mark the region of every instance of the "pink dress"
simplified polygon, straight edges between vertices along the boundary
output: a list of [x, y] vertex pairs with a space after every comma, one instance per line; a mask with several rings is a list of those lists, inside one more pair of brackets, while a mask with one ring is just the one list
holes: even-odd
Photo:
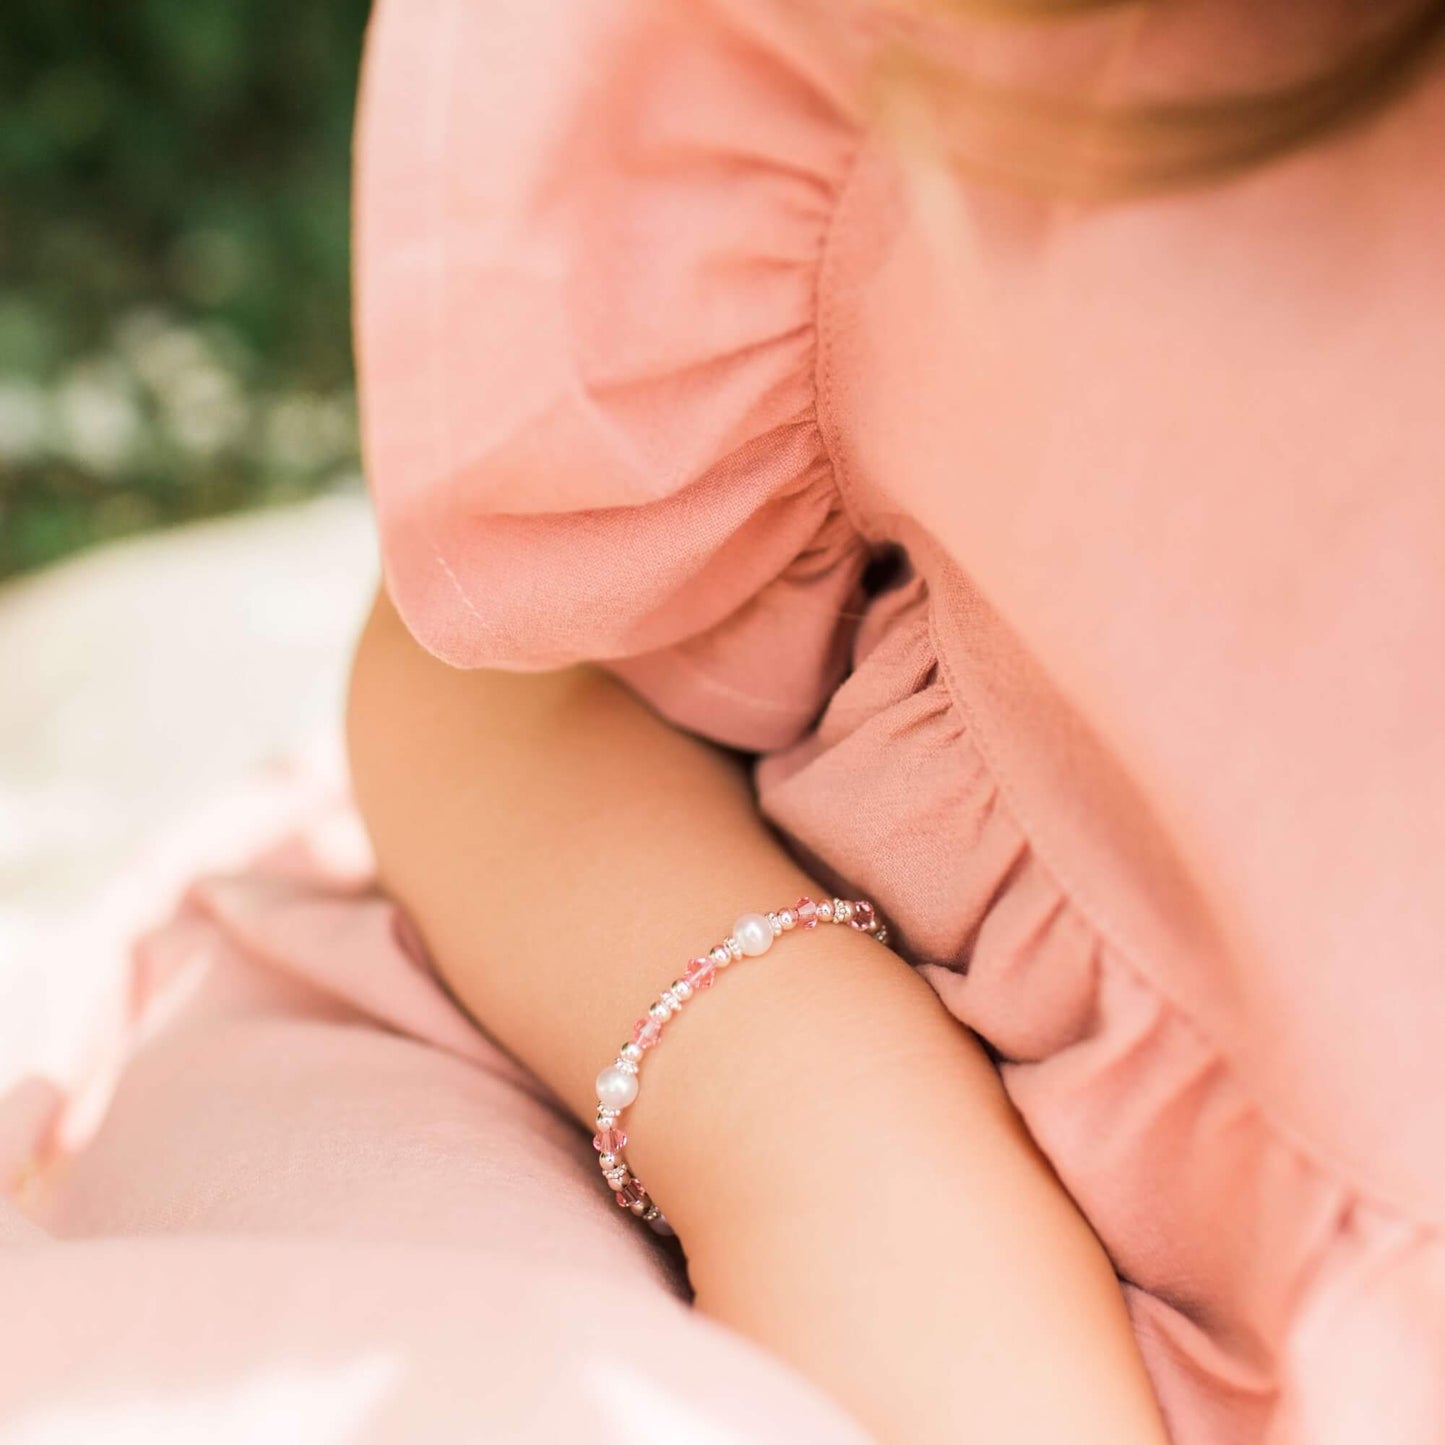
[[[758, 7], [517, 0], [389, 0], [374, 21], [359, 142], [359, 325], [367, 448], [391, 591], [417, 637], [456, 665], [536, 668], [603, 659], [678, 726], [756, 753], [761, 808], [825, 880], [876, 897], [947, 1007], [995, 1048], [1010, 1095], [1115, 1261], [1173, 1437], [1184, 1445], [1438, 1445], [1445, 1436], [1445, 354], [1445, 86], [1434, 76], [1375, 123], [1234, 183], [1172, 198], [1052, 215], [912, 165], [860, 114], [852, 71]], [[49, 1410], [57, 1390], [87, 1419], [121, 1399], [220, 1397], [258, 1379], [334, 1412], [334, 1439], [851, 1439], [853, 1429], [801, 1383], [684, 1309], [664, 1266], [594, 1188], [586, 1140], [452, 1009], [365, 878], [323, 880], [314, 862], [287, 856], [201, 887], [142, 953], [141, 993], [203, 970], [135, 1055], [96, 1143], [65, 1166], [0, 1256], [26, 1328], [6, 1333], [0, 1419]]]

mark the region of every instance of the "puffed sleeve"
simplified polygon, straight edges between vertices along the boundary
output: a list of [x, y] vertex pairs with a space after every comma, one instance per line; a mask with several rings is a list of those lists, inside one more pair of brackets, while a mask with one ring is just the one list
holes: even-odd
[[357, 330], [366, 466], [379, 520], [386, 583], [404, 620], [423, 645], [455, 666], [545, 669], [591, 659], [612, 667], [672, 719], [730, 745], [760, 750], [783, 745], [803, 731], [842, 676], [865, 551], [842, 506], [815, 416], [815, 308], [819, 267], [834, 200], [857, 139], [824, 68], [766, 32], [743, 32], [703, 4], [597, 3], [593, 0], [382, 0], [369, 41], [357, 146]]

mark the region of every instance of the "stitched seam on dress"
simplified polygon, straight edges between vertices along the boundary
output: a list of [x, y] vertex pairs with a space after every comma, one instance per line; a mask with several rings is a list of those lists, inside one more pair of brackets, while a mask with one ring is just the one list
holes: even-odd
[[1014, 818], [1028, 846], [1063, 895], [1138, 984], [1158, 996], [1195, 1040], [1223, 1063], [1229, 1084], [1285, 1147], [1292, 1148], [1312, 1171], [1326, 1176], [1336, 1186], [1345, 1181], [1357, 1198], [1433, 1237], [1442, 1231], [1441, 1222], [1432, 1217], [1421, 1219], [1415, 1210], [1359, 1180], [1358, 1166], [1341, 1159], [1281, 1117], [1246, 1086], [1230, 1050], [1220, 1043], [1155, 974], [1140, 963], [1141, 950], [1087, 889], [1080, 887], [1047, 847], [1041, 844], [1030, 813], [1019, 804], [1010, 772], [991, 749], [962, 688], [957, 681], [937, 631], [935, 610], [930, 600], [928, 622], [930, 640], [952, 702], [963, 717], [973, 745]]
[[[819, 231], [812, 289], [813, 364], [812, 369], [812, 425], [823, 457], [834, 484], [833, 489], [854, 532], [861, 537], [863, 532], [839, 481], [840, 472], [820, 416], [820, 369], [826, 369], [824, 332], [825, 288], [824, 276], [829, 269], [836, 226], [866, 147], [867, 133], [861, 132], [835, 187], [833, 198]], [[811, 715], [814, 708], [782, 703], [742, 692], [712, 675], [695, 662], [674, 652], [672, 660], [679, 663], [700, 683], [754, 709], [797, 716]]]
[[[1010, 772], [993, 751], [962, 686], [958, 683], [937, 630], [936, 613], [930, 594], [926, 610], [929, 639], [946, 690], [987, 773], [1012, 814], [1028, 848], [1051, 877], [1055, 887], [1137, 984], [1158, 996], [1197, 1043], [1221, 1061], [1229, 1085], [1261, 1119], [1284, 1146], [1292, 1149], [1313, 1172], [1324, 1175], [1333, 1188], [1348, 1187], [1356, 1198], [1433, 1238], [1445, 1231], [1445, 1226], [1429, 1212], [1423, 1219], [1415, 1209], [1360, 1181], [1358, 1166], [1334, 1155], [1277, 1113], [1246, 1086], [1230, 1050], [1218, 1041], [1155, 974], [1138, 961], [1144, 952], [1088, 890], [1077, 884], [1040, 837], [1030, 812], [1019, 803]], [[902, 512], [891, 511], [877, 514], [880, 522], [890, 518], [916, 528], [916, 521]], [[941, 546], [928, 537], [924, 545], [947, 560]]]
[[852, 496], [834, 419], [836, 415], [832, 405], [833, 347], [835, 313], [832, 281], [836, 254], [835, 239], [854, 186], [863, 169], [862, 163], [870, 148], [871, 134], [866, 129], [860, 133], [822, 234], [814, 286], [815, 339], [813, 378], [814, 421], [822, 451], [832, 474], [841, 506], [853, 529], [861, 538], [868, 539], [868, 532]]
[[[823, 308], [824, 274], [828, 267], [835, 226], [864, 148], [864, 139], [860, 137], [835, 188], [834, 197], [819, 232], [812, 290], [812, 317], [803, 325], [811, 327], [814, 341], [812, 415], [810, 420], [841, 505], [852, 529], [862, 535], [838, 481], [838, 471], [819, 414], [819, 359], [823, 351], [821, 317]], [[752, 710], [795, 717], [810, 716], [814, 710], [813, 704], [788, 703], [746, 692], [710, 672], [680, 649], [687, 644], [685, 640], [669, 650], [668, 664], [691, 678], [697, 685]], [[615, 659], [620, 664], [633, 659]]]
[[[845, 167], [820, 230], [814, 269], [812, 318], [794, 330], [812, 329], [814, 342], [812, 426], [844, 512], [855, 532], [862, 536], [862, 530], [838, 481], [839, 473], [819, 416], [819, 356], [822, 350], [820, 324], [824, 272], [828, 265], [835, 224], [865, 148], [866, 134], [860, 136]], [[436, 343], [443, 313], [441, 287], [436, 281], [437, 271], [445, 277], [445, 188], [446, 162], [451, 152], [452, 134], [444, 119], [449, 116], [454, 70], [446, 69], [447, 83], [441, 88], [443, 124], [434, 204], [441, 254], [439, 266], [433, 271], [433, 399], [439, 390], [434, 361], [440, 350]], [[785, 703], [744, 692], [706, 671], [701, 665], [675, 651], [671, 660], [705, 687], [755, 710], [799, 716], [812, 714], [812, 706]], [[486, 621], [448, 561], [436, 536], [428, 531], [427, 538], [433, 557], [466, 610], [485, 627]], [[434, 426], [442, 436], [434, 448], [444, 459], [444, 468], [436, 475], [450, 476], [450, 448], [445, 406], [434, 406]], [[444, 58], [456, 52], [452, 41], [458, 0], [447, 9], [453, 23], [438, 32]], [[606, 667], [607, 659], [595, 659]]]
[[456, 574], [437, 544], [433, 540], [432, 547], [435, 560], [453, 587], [459, 599], [473, 618], [485, 628], [487, 624], [487, 620], [475, 605]]

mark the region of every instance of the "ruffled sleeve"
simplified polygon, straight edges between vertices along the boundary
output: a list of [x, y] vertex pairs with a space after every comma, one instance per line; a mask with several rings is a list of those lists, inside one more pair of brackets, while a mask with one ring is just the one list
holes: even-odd
[[676, 721], [738, 747], [780, 747], [804, 730], [841, 676], [866, 549], [844, 514], [814, 411], [815, 312], [819, 270], [835, 198], [852, 158], [856, 135], [826, 69], [776, 34], [744, 33], [702, 5], [389, 0], [373, 21], [360, 122], [357, 213], [358, 333], [367, 468], [379, 519], [387, 584], [406, 623], [429, 650], [455, 665], [545, 669], [585, 659], [605, 661]]

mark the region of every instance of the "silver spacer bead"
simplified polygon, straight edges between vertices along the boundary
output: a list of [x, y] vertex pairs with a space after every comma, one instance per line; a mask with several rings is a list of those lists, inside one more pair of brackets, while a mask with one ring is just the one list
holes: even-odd
[[719, 968], [727, 967], [733, 960], [734, 956], [727, 946], [721, 944], [714, 947], [710, 952], [709, 956]]
[[723, 946], [728, 952], [730, 960], [735, 961], [743, 956], [740, 942], [735, 935], [729, 935], [724, 941]]
[[608, 1152], [604, 1152], [599, 1154], [598, 1158], [599, 1166], [605, 1174], [615, 1169], [619, 1163], [618, 1155]]
[[631, 1213], [640, 1218], [644, 1217], [649, 1206], [646, 1200], [640, 1199], [633, 1202], [629, 1207]]
[[777, 916], [782, 931], [791, 931], [797, 924], [797, 915], [793, 909], [784, 909]]
[[886, 926], [880, 924], [873, 935], [880, 944], [888, 944], [890, 935]]
[[605, 1175], [606, 1181], [615, 1191], [619, 1189], [628, 1181], [628, 1174], [626, 1169], [611, 1171]]
[[829, 922], [833, 921], [833, 905], [831, 901], [824, 901], [819, 904], [817, 910], [817, 916], [820, 921]]
[[840, 923], [850, 923], [853, 916], [853, 907], [850, 901], [838, 899], [834, 901], [834, 921]]
[[771, 912], [766, 915], [769, 926], [774, 937], [780, 936], [783, 931], [782, 923], [778, 914]]
[[635, 1064], [640, 1062], [643, 1052], [639, 1046], [632, 1042], [627, 1042], [619, 1051], [619, 1057]]
[[672, 1017], [672, 1010], [665, 1004], [660, 1001], [651, 1005], [648, 1011], [650, 1017], [660, 1023], [664, 1023]]
[[673, 982], [669, 991], [680, 1003], [685, 1002], [692, 997], [693, 993], [692, 985], [682, 978]]
[[634, 1076], [638, 1074], [639, 1069], [637, 1063], [623, 1056], [619, 1055], [614, 1062], [614, 1066], [622, 1072], [626, 1074]]

